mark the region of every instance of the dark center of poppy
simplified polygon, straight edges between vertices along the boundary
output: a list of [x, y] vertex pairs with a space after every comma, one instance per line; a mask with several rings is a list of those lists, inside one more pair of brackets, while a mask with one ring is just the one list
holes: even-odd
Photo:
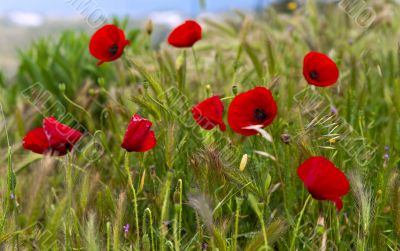
[[256, 120], [261, 121], [265, 120], [267, 117], [267, 115], [263, 109], [259, 108], [258, 108], [254, 110], [254, 114], [253, 115]]
[[115, 44], [113, 45], [109, 48], [109, 54], [111, 57], [116, 55], [116, 54], [118, 50], [118, 45]]
[[318, 79], [318, 72], [314, 70], [310, 72], [309, 75], [311, 79], [316, 80]]

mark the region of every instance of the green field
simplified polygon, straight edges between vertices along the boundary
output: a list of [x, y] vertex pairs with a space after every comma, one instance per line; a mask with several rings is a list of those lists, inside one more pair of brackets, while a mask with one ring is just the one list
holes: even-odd
[[[384, 1], [368, 3], [377, 16], [369, 27], [361, 27], [359, 20], [336, 4], [317, 4], [312, 0], [290, 12], [269, 8], [257, 16], [233, 11], [222, 20], [202, 19], [203, 39], [191, 49], [176, 49], [163, 42], [156, 47], [148, 30], [129, 28], [128, 20], [112, 21], [125, 30], [130, 43], [121, 59], [98, 67], [87, 49], [91, 34], [73, 30], [35, 40], [19, 53], [15, 76], [10, 77], [0, 74], [1, 131], [0, 182], [0, 250], [305, 250], [400, 250], [400, 172], [399, 168], [400, 116], [400, 19], [400, 6], [394, 2]], [[260, 135], [245, 137], [228, 130], [202, 130], [193, 119], [190, 108], [211, 95], [220, 95], [225, 106], [224, 121], [230, 103], [236, 94], [250, 90], [257, 86], [264, 86], [272, 91], [278, 107], [278, 114], [273, 123], [264, 129], [272, 138], [272, 142]], [[351, 190], [343, 199], [343, 208], [339, 213], [332, 202], [313, 199], [297, 175], [297, 168], [307, 157], [324, 155], [347, 175]], [[41, 125], [43, 117], [54, 116], [68, 125], [86, 133], [74, 151], [64, 157], [44, 156], [27, 151], [22, 146], [22, 140], [28, 131]], [[321, 88], [308, 85], [302, 74], [303, 58], [309, 51], [319, 51], [328, 55], [336, 62], [340, 72], [339, 81], [331, 87]], [[147, 153], [127, 153], [120, 146], [130, 119], [136, 112], [152, 121], [158, 145]], [[244, 165], [243, 155], [249, 157]]]

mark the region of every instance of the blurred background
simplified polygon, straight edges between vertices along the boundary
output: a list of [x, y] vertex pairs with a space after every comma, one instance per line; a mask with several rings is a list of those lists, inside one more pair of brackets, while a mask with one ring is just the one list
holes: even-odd
[[[196, 0], [145, 0], [50, 0], [20, 0], [16, 1], [2, 0], [0, 7], [0, 29], [2, 34], [0, 38], [0, 70], [8, 77], [12, 76], [15, 72], [18, 65], [18, 49], [25, 49], [30, 45], [32, 41], [38, 38], [50, 35], [55, 38], [64, 30], [84, 30], [91, 34], [96, 29], [95, 25], [88, 24], [88, 15], [93, 14], [92, 19], [101, 18], [95, 14], [104, 15], [108, 21], [114, 17], [129, 17], [130, 22], [130, 26], [142, 26], [146, 20], [152, 19], [156, 26], [161, 26], [167, 29], [172, 27], [180, 23], [187, 18], [194, 18], [200, 15], [217, 16], [232, 10], [239, 9], [242, 11], [257, 11], [262, 9], [270, 3], [270, 0], [220, 0], [216, 1]], [[164, 28], [163, 33], [166, 32]]]

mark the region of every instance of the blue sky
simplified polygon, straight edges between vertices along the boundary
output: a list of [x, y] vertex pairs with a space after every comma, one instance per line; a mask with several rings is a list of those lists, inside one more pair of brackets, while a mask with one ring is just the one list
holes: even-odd
[[[151, 12], [155, 11], [176, 10], [189, 15], [197, 13], [199, 9], [199, 0], [0, 0], [0, 13], [18, 10], [39, 12], [40, 13], [54, 15], [74, 15], [75, 12], [70, 3], [75, 3], [75, 6], [86, 1], [91, 1], [91, 4], [95, 4], [104, 9], [110, 14], [125, 15], [125, 14], [138, 15], [145, 15]], [[269, 0], [206, 0], [206, 6], [208, 11], [223, 11], [235, 8], [248, 9], [252, 9], [259, 4], [262, 3], [266, 4]]]

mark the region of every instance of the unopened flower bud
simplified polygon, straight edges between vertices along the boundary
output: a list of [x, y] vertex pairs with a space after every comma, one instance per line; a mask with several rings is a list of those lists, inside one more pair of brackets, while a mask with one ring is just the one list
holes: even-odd
[[286, 143], [284, 144], [289, 144], [291, 141], [291, 136], [288, 134], [285, 133], [281, 135], [281, 138], [282, 142]]
[[147, 34], [150, 35], [152, 34], [153, 30], [153, 23], [151, 19], [150, 19], [146, 22], [145, 29]]
[[232, 91], [235, 96], [237, 95], [238, 91], [238, 87], [239, 86], [236, 85], [232, 86]]

